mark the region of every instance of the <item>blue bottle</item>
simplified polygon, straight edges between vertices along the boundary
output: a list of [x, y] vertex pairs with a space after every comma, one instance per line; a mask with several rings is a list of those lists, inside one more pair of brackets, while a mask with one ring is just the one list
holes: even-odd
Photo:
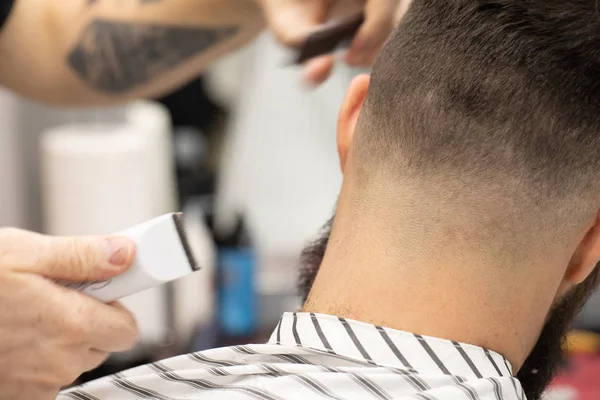
[[255, 286], [255, 276], [256, 258], [246, 231], [243, 218], [239, 217], [236, 231], [228, 238], [219, 242], [217, 269], [218, 275], [218, 319], [220, 334], [220, 342], [224, 345], [237, 343], [253, 336], [257, 328], [257, 310]]

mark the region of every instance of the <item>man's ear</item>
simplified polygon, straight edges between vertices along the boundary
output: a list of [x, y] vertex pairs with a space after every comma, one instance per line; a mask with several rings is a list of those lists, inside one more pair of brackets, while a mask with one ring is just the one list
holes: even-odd
[[600, 212], [599, 212], [577, 248], [570, 262], [564, 277], [562, 286], [566, 289], [570, 286], [576, 285], [582, 283], [594, 269], [600, 260]]
[[352, 143], [359, 115], [365, 100], [370, 80], [370, 76], [366, 74], [362, 74], [357, 76], [352, 80], [342, 104], [338, 119], [337, 138], [337, 144], [341, 167], [343, 172], [345, 166], [348, 153]]

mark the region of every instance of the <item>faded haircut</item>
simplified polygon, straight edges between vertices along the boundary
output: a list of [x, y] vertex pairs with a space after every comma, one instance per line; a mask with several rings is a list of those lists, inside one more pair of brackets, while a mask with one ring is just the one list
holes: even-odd
[[443, 186], [463, 183], [482, 192], [491, 188], [512, 198], [515, 207], [544, 210], [558, 219], [562, 214], [567, 221], [579, 223], [597, 211], [600, 190], [600, 14], [596, 0], [415, 0], [404, 19], [385, 45], [375, 65], [356, 140], [357, 161], [368, 164], [360, 172], [365, 180], [382, 171], [393, 176], [412, 177], [419, 181], [435, 180]]

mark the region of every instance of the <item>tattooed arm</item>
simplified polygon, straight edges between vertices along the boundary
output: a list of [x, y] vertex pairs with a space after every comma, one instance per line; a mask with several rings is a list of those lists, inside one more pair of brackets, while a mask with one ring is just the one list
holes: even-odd
[[17, 0], [12, 14], [0, 35], [0, 83], [28, 97], [53, 104], [94, 105], [111, 104], [130, 100], [134, 98], [156, 96], [183, 84], [194, 77], [208, 64], [225, 53], [251, 40], [263, 27], [264, 22], [255, 0]]

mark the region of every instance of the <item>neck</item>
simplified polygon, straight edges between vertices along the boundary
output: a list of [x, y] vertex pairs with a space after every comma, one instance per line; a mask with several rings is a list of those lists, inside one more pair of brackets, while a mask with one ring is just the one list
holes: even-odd
[[[452, 229], [439, 218], [423, 218], [422, 201], [382, 206], [375, 206], [373, 202], [360, 202], [370, 204], [368, 212], [358, 205], [343, 200], [346, 187], [342, 191], [328, 248], [304, 311], [324, 313], [371, 323], [395, 329], [477, 345], [497, 352], [505, 356], [517, 371], [535, 344], [557, 290], [560, 274], [540, 274], [537, 268], [526, 265], [499, 265], [495, 252], [488, 252], [482, 256], [475, 256], [472, 251], [457, 247], [455, 242], [466, 241], [460, 230]], [[511, 250], [499, 246], [504, 251]]]

